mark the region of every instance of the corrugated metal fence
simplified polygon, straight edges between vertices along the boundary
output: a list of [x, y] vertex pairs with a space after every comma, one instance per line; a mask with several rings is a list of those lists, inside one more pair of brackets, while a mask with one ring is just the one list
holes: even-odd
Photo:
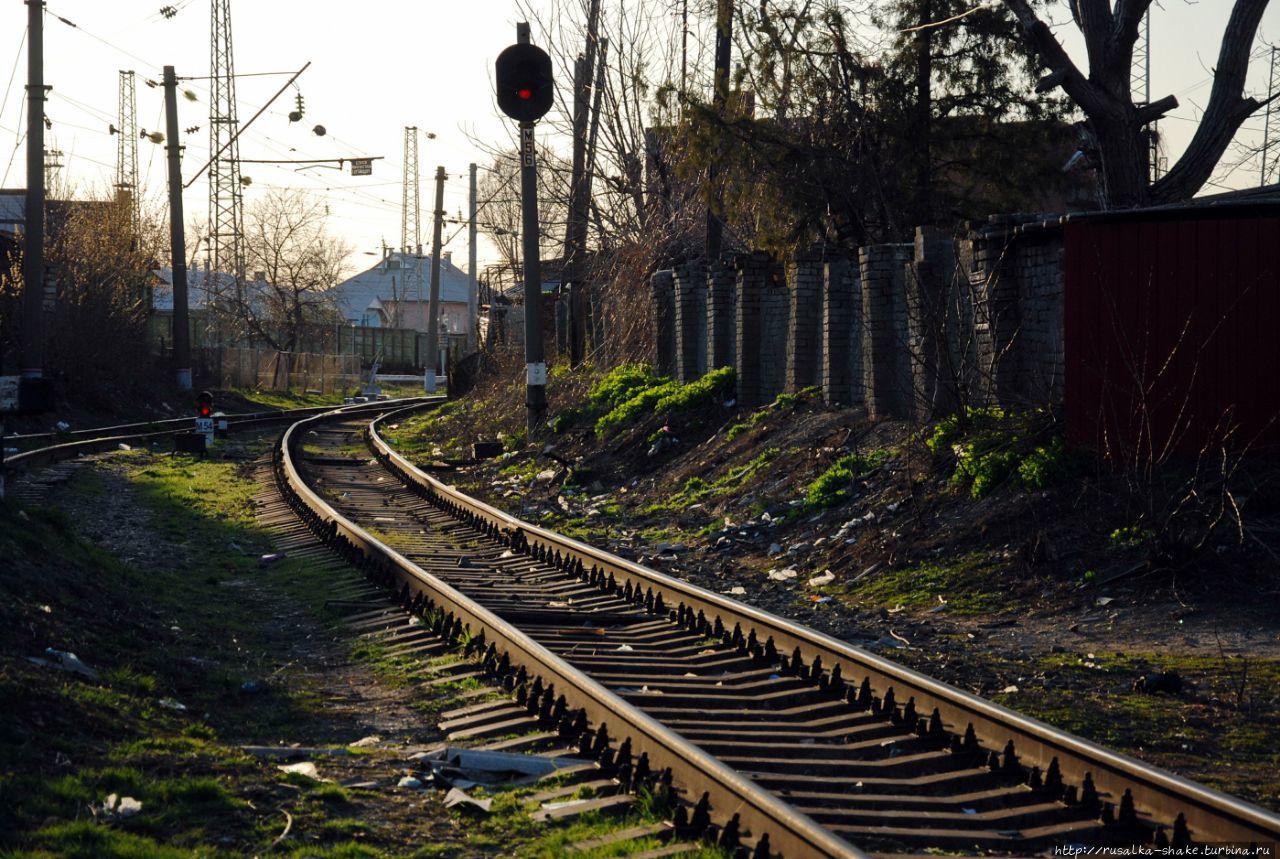
[[1280, 449], [1280, 207], [1255, 205], [1154, 210], [1068, 221], [1065, 231], [1065, 414], [1069, 442], [1141, 461], [1222, 448], [1276, 454]]

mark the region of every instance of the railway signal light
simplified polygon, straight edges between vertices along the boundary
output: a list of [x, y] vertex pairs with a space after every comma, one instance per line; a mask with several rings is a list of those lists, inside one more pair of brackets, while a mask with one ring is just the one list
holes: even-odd
[[201, 418], [211, 418], [213, 410], [213, 396], [208, 390], [199, 392], [197, 399], [197, 415]]
[[550, 110], [554, 99], [554, 85], [551, 60], [548, 54], [539, 47], [526, 43], [518, 43], [503, 50], [496, 60], [496, 85], [498, 105], [506, 115], [521, 122], [535, 122]]

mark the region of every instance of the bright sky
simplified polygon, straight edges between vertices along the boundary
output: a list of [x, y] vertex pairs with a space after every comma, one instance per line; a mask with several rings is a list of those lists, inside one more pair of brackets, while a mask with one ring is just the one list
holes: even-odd
[[[324, 195], [329, 205], [331, 230], [354, 246], [353, 269], [372, 262], [382, 242], [399, 244], [404, 126], [415, 125], [437, 137], [418, 141], [423, 244], [429, 247], [434, 168], [442, 164], [450, 177], [445, 190], [445, 208], [451, 218], [467, 211], [467, 165], [491, 160], [476, 140], [493, 147], [509, 146], [511, 123], [497, 114], [492, 95], [492, 61], [513, 38], [519, 13], [513, 0], [467, 0], [463, 2], [381, 0], [348, 6], [263, 1], [231, 4], [236, 73], [288, 72], [313, 63], [296, 83], [307, 105], [303, 121], [291, 124], [286, 116], [294, 107], [294, 90], [285, 93], [241, 138], [242, 159], [384, 156], [366, 178], [322, 166], [298, 170], [296, 165], [243, 164], [242, 172], [254, 182], [245, 192], [248, 205], [268, 187], [301, 187]], [[162, 0], [49, 0], [45, 26], [45, 82], [53, 88], [46, 112], [52, 123], [45, 145], [63, 152], [63, 179], [85, 192], [104, 194], [114, 181], [117, 142], [107, 129], [117, 118], [119, 69], [137, 71], [137, 123], [143, 130], [164, 130], [162, 91], [143, 82], [160, 79], [163, 64], [175, 65], [178, 75], [206, 76], [209, 71], [209, 0], [168, 0], [180, 10], [171, 20], [159, 15]], [[1173, 92], [1183, 105], [1162, 125], [1172, 156], [1181, 151], [1208, 96], [1218, 41], [1231, 4], [1226, 0], [1166, 0], [1153, 19], [1153, 99]], [[6, 0], [0, 14], [0, 82], [7, 81], [0, 106], [0, 185], [11, 189], [25, 185], [26, 4]], [[209, 81], [183, 83], [197, 94], [197, 103], [179, 99], [180, 127], [200, 126], [199, 132], [185, 136], [184, 176], [190, 177], [208, 158]], [[140, 181], [150, 205], [165, 206], [164, 148], [143, 140], [139, 142]], [[236, 83], [240, 121], [250, 118], [288, 79], [278, 76], [240, 77]], [[207, 187], [201, 179], [184, 193], [187, 222], [207, 217]], [[1253, 93], [1266, 94], [1270, 52], [1260, 44], [1249, 82]], [[447, 224], [445, 233], [456, 262], [466, 263], [466, 229]], [[1256, 159], [1224, 181], [1233, 188], [1258, 183]], [[1280, 40], [1280, 11], [1272, 6], [1264, 19], [1262, 36]], [[1069, 25], [1055, 29], [1085, 67]], [[1263, 120], [1260, 114], [1247, 122], [1245, 135], [1260, 140]], [[481, 264], [497, 256], [482, 240]], [[329, 130], [323, 139], [311, 133], [317, 123]], [[1070, 22], [1064, 6], [1059, 5], [1055, 17]]]

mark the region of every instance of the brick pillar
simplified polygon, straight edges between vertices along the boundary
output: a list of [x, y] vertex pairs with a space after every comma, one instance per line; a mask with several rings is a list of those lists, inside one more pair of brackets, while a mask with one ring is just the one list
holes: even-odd
[[674, 276], [672, 270], [660, 270], [653, 273], [650, 281], [653, 309], [655, 352], [654, 365], [656, 373], [661, 376], [674, 376], [676, 363], [675, 358], [676, 349], [674, 295]]
[[974, 321], [977, 360], [975, 393], [979, 402], [990, 404], [1011, 404], [1017, 400], [1021, 367], [1018, 344], [1019, 318], [1018, 286], [1013, 257], [1015, 250], [1007, 227], [1003, 224], [992, 224], [973, 237], [973, 272], [969, 275], [975, 300]]
[[829, 405], [850, 406], [862, 405], [864, 401], [862, 359], [863, 333], [860, 281], [857, 267], [847, 259], [837, 258], [825, 263], [822, 294], [822, 382], [824, 399]]
[[710, 266], [707, 302], [708, 352], [707, 359], [707, 370], [736, 366], [736, 338], [735, 334], [737, 287], [737, 272], [734, 265], [723, 261], [717, 261]]
[[919, 227], [916, 233], [913, 261], [907, 265], [906, 278], [910, 356], [913, 384], [913, 415], [918, 421], [927, 422], [956, 411], [959, 403], [958, 368], [952, 361], [952, 344], [958, 342], [957, 332], [959, 324], [954, 297], [955, 245], [949, 234], [935, 227]]
[[905, 419], [911, 417], [912, 385], [908, 346], [909, 339], [904, 278], [905, 266], [913, 251], [911, 244], [887, 244], [862, 248], [860, 254], [863, 312], [866, 329], [864, 340], [864, 385], [867, 404], [873, 416], [878, 418]]
[[785, 285], [781, 268], [775, 264], [770, 264], [769, 275], [761, 303], [761, 385], [760, 392], [763, 403], [769, 403], [785, 390], [788, 334], [791, 303], [791, 294]]
[[674, 274], [676, 349], [676, 379], [682, 383], [691, 382], [701, 377], [706, 372], [707, 348], [707, 267], [699, 260], [676, 267]]
[[762, 348], [762, 309], [769, 278], [770, 261], [767, 253], [742, 254], [736, 259], [737, 279], [735, 314], [736, 344], [737, 400], [740, 406], [752, 407], [764, 404], [761, 376]]
[[795, 253], [787, 269], [790, 292], [789, 322], [787, 336], [785, 389], [790, 392], [821, 384], [822, 356], [821, 327], [824, 254], [820, 249]]

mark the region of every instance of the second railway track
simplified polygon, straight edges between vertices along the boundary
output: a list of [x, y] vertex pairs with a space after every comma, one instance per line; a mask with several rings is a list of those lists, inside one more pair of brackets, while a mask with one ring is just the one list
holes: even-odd
[[674, 822], [694, 834], [711, 824], [762, 856], [854, 856], [862, 850], [946, 850], [1023, 853], [1061, 844], [1273, 843], [1280, 839], [1279, 816], [1054, 729], [805, 627], [514, 519], [435, 480], [396, 454], [365, 417], [323, 416], [303, 421], [287, 431], [277, 452], [276, 471], [284, 496], [318, 536], [428, 621], [438, 634], [464, 642], [494, 681], [512, 689], [514, 700], [477, 711], [489, 723], [544, 728], [546, 748], [579, 747], [631, 784], [666, 775], [685, 799]]

